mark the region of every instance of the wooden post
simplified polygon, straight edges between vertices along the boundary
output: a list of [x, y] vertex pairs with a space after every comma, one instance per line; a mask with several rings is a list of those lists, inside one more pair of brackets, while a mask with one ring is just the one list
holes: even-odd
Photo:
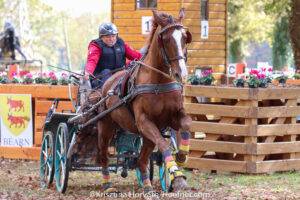
[[[252, 150], [250, 154], [244, 155], [244, 161], [248, 162], [247, 163], [247, 172], [250, 173], [256, 173], [256, 165], [257, 157], [254, 152], [256, 150], [257, 146], [257, 137], [255, 136], [245, 136], [244, 141], [247, 145]], [[257, 124], [257, 118], [252, 118], [248, 119], [245, 119], [245, 125], [256, 126]], [[245, 101], [245, 105], [247, 105], [254, 109], [258, 107], [258, 102], [257, 100], [254, 100], [250, 101]]]

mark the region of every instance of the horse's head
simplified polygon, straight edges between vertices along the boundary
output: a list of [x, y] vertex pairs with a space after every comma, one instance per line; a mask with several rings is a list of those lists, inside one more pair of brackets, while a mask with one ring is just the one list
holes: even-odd
[[182, 83], [182, 78], [188, 75], [185, 59], [186, 53], [186, 44], [191, 43], [192, 39], [191, 33], [183, 26], [182, 22], [184, 18], [184, 9], [182, 8], [179, 13], [178, 19], [174, 18], [170, 15], [164, 13], [160, 13], [156, 11], [153, 11], [154, 23], [161, 26], [161, 28], [157, 36], [159, 45], [164, 62], [168, 66], [172, 76], [178, 81]]

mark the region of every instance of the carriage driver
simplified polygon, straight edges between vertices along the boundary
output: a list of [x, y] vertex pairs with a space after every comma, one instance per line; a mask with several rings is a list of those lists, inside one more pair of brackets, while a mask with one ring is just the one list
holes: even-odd
[[87, 62], [85, 68], [85, 80], [89, 79], [89, 75], [91, 74], [95, 76], [101, 76], [100, 80], [96, 79], [91, 81], [92, 88], [101, 87], [104, 83], [111, 75], [111, 71], [120, 68], [124, 67], [126, 63], [126, 58], [129, 60], [139, 59], [143, 56], [138, 52], [133, 49], [118, 36], [118, 31], [116, 26], [112, 23], [102, 23], [99, 27], [99, 38], [92, 40], [89, 44], [88, 49]]

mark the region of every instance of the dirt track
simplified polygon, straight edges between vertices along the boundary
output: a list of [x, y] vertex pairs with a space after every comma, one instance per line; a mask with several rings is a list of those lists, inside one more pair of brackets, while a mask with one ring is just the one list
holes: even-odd
[[[5, 199], [13, 200], [26, 199], [38, 199], [42, 200], [47, 199], [59, 199], [63, 200], [82, 199], [134, 199], [141, 199], [141, 189], [139, 189], [136, 182], [135, 173], [130, 173], [128, 178], [124, 179], [119, 175], [112, 174], [113, 183], [116, 183], [117, 189], [121, 192], [121, 196], [117, 197], [103, 197], [100, 189], [101, 177], [99, 173], [93, 172], [72, 172], [69, 179], [69, 185], [65, 195], [57, 193], [54, 186], [48, 189], [41, 189], [39, 181], [39, 166], [38, 162], [32, 161], [18, 161], [14, 160], [0, 159], [0, 200]], [[156, 191], [160, 194], [160, 199], [174, 199], [174, 197], [182, 197], [179, 199], [231, 199], [300, 199], [300, 172], [282, 173], [278, 173], [271, 175], [257, 175], [253, 176], [247, 175], [229, 174], [217, 175], [201, 173], [194, 171], [187, 171], [188, 183], [192, 187], [190, 192], [182, 194], [163, 194], [159, 189], [158, 181], [156, 176], [154, 183]], [[186, 198], [192, 196], [198, 198]], [[129, 196], [132, 198], [124, 198]]]

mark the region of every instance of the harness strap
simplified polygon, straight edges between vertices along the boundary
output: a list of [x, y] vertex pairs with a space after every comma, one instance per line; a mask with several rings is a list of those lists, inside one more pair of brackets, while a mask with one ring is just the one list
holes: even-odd
[[183, 88], [181, 84], [177, 82], [170, 82], [172, 83], [160, 84], [144, 84], [136, 85], [133, 90], [132, 93], [132, 99], [141, 94], [159, 94], [171, 92], [176, 91], [182, 91], [182, 87]]

